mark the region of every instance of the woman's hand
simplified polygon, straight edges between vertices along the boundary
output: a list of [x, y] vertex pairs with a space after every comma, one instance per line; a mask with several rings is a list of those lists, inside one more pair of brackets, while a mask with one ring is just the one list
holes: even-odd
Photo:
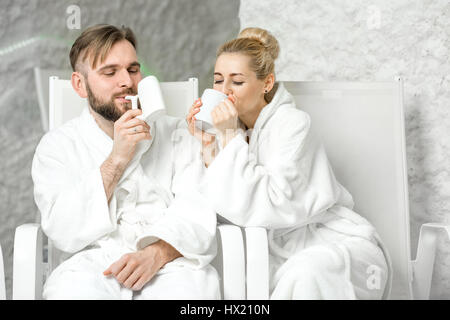
[[233, 95], [229, 95], [228, 98], [223, 101], [212, 111], [211, 115], [213, 124], [221, 138], [222, 145], [222, 149], [237, 135], [239, 126], [238, 123], [238, 113], [234, 105], [236, 99]]
[[203, 146], [207, 146], [214, 142], [215, 142], [215, 136], [208, 133], [202, 130], [198, 129], [195, 125], [195, 120], [196, 120], [195, 116], [199, 111], [200, 113], [200, 108], [202, 105], [201, 99], [199, 98], [198, 98], [191, 107], [189, 111], [189, 113], [186, 118], [187, 123], [189, 132], [201, 142]]
[[201, 150], [203, 160], [207, 168], [211, 164], [215, 157], [216, 153], [216, 141], [215, 136], [197, 128], [195, 125], [196, 120], [195, 115], [199, 112], [202, 105], [201, 99], [199, 97], [191, 107], [188, 114], [186, 118], [187, 123], [189, 132], [195, 137], [202, 143], [202, 152]]

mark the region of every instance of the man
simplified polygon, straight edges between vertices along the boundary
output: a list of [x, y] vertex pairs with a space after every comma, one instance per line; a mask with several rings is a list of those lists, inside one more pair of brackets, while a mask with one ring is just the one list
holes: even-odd
[[108, 25], [96, 25], [85, 30], [74, 43], [70, 52], [70, 59], [73, 70], [71, 81], [74, 89], [81, 97], [88, 98], [89, 105], [80, 116], [46, 134], [37, 147], [32, 167], [36, 203], [40, 211], [42, 228], [56, 248], [73, 255], [56, 268], [45, 283], [43, 297], [49, 299], [220, 299], [217, 271], [210, 264], [216, 252], [215, 234], [216, 218], [214, 211], [206, 205], [197, 191], [196, 183], [201, 177], [203, 166], [201, 160], [192, 157], [196, 143], [189, 143], [186, 136], [174, 140], [174, 133], [185, 124], [183, 120], [165, 116], [150, 125], [137, 117], [143, 112], [139, 109], [132, 110], [130, 101], [123, 99], [128, 95], [136, 95], [138, 83], [142, 78], [136, 52], [136, 40], [130, 28], [118, 28]]

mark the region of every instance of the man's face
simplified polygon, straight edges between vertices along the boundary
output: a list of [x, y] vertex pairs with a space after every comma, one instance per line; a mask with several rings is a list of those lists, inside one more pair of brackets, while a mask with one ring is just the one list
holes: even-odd
[[89, 63], [87, 63], [86, 83], [86, 87], [89, 103], [92, 109], [106, 119], [114, 122], [120, 118], [127, 110], [131, 109], [131, 100], [125, 100], [125, 95], [137, 95], [137, 84], [142, 78], [140, 70], [140, 65], [137, 60], [136, 51], [130, 42], [126, 40], [121, 40], [113, 45], [105, 60], [92, 69]]

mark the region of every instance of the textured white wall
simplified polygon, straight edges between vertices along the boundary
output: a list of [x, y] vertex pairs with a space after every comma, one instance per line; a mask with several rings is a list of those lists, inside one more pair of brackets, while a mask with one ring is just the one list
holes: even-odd
[[[398, 0], [394, 1], [382, 0], [373, 1], [353, 0], [273, 0], [269, 1], [253, 0], [242, 0], [239, 13], [242, 28], [254, 26], [269, 29], [280, 41], [281, 51], [276, 67], [278, 80], [331, 81], [389, 81], [398, 75], [404, 79], [404, 100], [406, 116], [406, 140], [409, 184], [411, 241], [413, 258], [416, 251], [420, 224], [427, 222], [441, 222], [450, 223], [450, 138], [450, 0]], [[441, 237], [439, 244], [432, 286], [431, 297], [435, 299], [450, 299], [450, 242]]]
[[71, 30], [67, 26], [67, 21], [70, 15], [66, 13], [66, 9], [73, 4], [80, 8], [81, 29], [97, 23], [109, 23], [119, 26], [123, 24], [132, 28], [138, 39], [138, 56], [145, 70], [158, 76], [161, 81], [174, 81], [185, 80], [193, 76], [199, 78], [200, 90], [212, 85], [213, 77], [212, 73], [216, 49], [220, 44], [236, 35], [239, 29], [238, 11], [239, 7], [239, 0], [228, 1], [226, 6], [219, 0], [191, 0], [187, 1], [167, 0], [136, 0], [132, 1], [106, 0], [89, 1], [63, 0], [1, 0], [0, 5], [0, 171], [0, 242], [3, 248], [8, 300], [11, 296], [13, 240], [15, 227], [25, 222], [34, 222], [37, 218], [37, 210], [34, 202], [31, 175], [31, 161], [37, 144], [43, 134], [33, 74], [33, 67], [70, 69], [68, 54], [72, 43], [82, 30]]

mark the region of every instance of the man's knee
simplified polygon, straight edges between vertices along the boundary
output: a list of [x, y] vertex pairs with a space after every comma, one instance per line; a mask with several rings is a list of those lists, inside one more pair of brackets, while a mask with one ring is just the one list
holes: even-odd
[[201, 269], [192, 269], [188, 267], [177, 267], [157, 275], [144, 287], [137, 299], [160, 299], [183, 300], [212, 300], [221, 298], [220, 290], [219, 277], [217, 272], [211, 265]]
[[52, 274], [46, 282], [43, 289], [43, 298], [47, 300], [103, 300], [120, 299], [120, 289], [118, 288], [117, 292], [105, 283], [106, 279], [103, 280], [98, 276], [84, 272], [76, 272], [68, 270], [63, 272], [59, 272], [56, 274]]

